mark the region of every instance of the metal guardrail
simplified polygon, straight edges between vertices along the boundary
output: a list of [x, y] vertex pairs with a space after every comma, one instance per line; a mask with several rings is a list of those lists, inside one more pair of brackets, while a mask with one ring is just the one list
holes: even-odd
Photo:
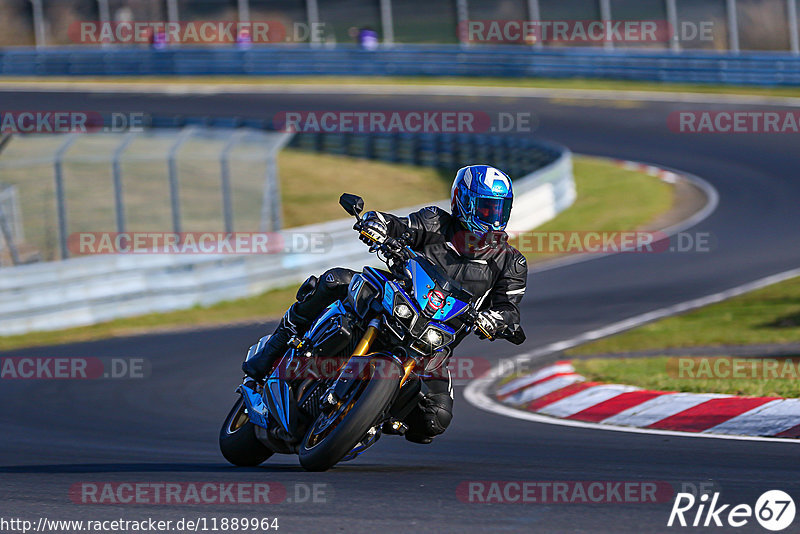
[[[344, 219], [323, 224], [291, 229], [292, 233], [327, 234], [329, 246], [322, 253], [245, 255], [125, 255], [80, 257], [62, 261], [5, 268], [0, 281], [0, 336], [92, 324], [122, 317], [181, 309], [253, 295], [301, 281], [334, 265], [340, 265], [357, 269], [376, 260], [353, 235], [351, 219]], [[575, 198], [571, 153], [565, 148], [537, 141], [479, 139], [460, 137], [454, 140], [461, 156], [475, 158], [480, 152], [488, 163], [508, 153], [507, 144], [524, 146], [513, 161], [505, 161], [510, 165], [527, 164], [530, 172], [515, 180], [515, 210], [508, 229], [518, 231], [531, 228], [549, 219], [572, 203]], [[332, 138], [304, 135], [294, 142], [309, 149], [337, 151], [354, 143], [368, 148], [361, 157], [387, 158], [396, 161], [403, 154], [415, 163], [447, 167], [459, 161], [441, 147], [450, 145], [438, 139], [430, 146], [428, 138], [413, 140], [414, 149], [407, 153], [400, 150], [400, 138], [393, 136], [368, 140], [346, 136]]]
[[331, 134], [301, 133], [295, 135], [289, 145], [299, 149], [422, 166], [434, 167], [453, 172], [463, 166], [462, 162], [469, 161], [489, 162], [513, 176], [520, 176], [549, 164], [559, 157], [563, 148], [527, 137], [477, 134]]
[[751, 52], [729, 53], [650, 51], [633, 50], [612, 51], [584, 48], [542, 49], [511, 45], [464, 46], [452, 45], [399, 45], [371, 51], [352, 46], [339, 46], [329, 49], [316, 46], [256, 46], [249, 50], [190, 47], [161, 50], [150, 50], [122, 48], [85, 49], [80, 47], [53, 49], [18, 48], [0, 50], [0, 74], [14, 76], [61, 76], [226, 75], [373, 75], [428, 76], [529, 77], [577, 77], [689, 83], [743, 84], [767, 86], [800, 84], [800, 56], [784, 53]]

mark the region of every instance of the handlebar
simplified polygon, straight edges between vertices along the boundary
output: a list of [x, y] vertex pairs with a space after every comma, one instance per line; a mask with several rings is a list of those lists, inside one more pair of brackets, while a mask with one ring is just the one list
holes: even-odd
[[[373, 243], [370, 247], [370, 252], [382, 252], [386, 257], [384, 261], [396, 277], [407, 278], [402, 269], [397, 268], [397, 264], [405, 262], [408, 259], [407, 248], [409, 244], [410, 235], [404, 234], [399, 238], [387, 237], [380, 243], [371, 235], [363, 231], [362, 226], [362, 219], [357, 216], [357, 221], [353, 228]], [[489, 334], [477, 323], [478, 312], [471, 303], [462, 318], [467, 325], [474, 328], [482, 335], [491, 341], [498, 337]], [[390, 264], [388, 259], [392, 259], [396, 261]]]
[[478, 312], [472, 303], [469, 307], [464, 315], [465, 322], [470, 326], [474, 327], [479, 333], [491, 341], [492, 341], [497, 337], [492, 335], [491, 335], [482, 328], [477, 322], [478, 316]]
[[360, 235], [373, 242], [370, 246], [370, 250], [375, 252], [380, 251], [395, 259], [403, 260], [407, 259], [407, 255], [403, 253], [408, 245], [409, 236], [405, 234], [399, 238], [386, 237], [380, 244], [373, 236], [367, 233], [362, 230], [362, 221], [360, 218], [354, 226], [355, 230], [359, 231]]

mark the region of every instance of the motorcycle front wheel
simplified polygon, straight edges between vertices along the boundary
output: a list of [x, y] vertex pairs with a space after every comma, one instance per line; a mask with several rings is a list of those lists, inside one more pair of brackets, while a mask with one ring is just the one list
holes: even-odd
[[362, 440], [370, 428], [377, 424], [379, 419], [392, 399], [399, 385], [399, 380], [377, 375], [375, 362], [380, 359], [382, 364], [387, 360], [377, 358], [370, 361], [368, 375], [357, 382], [348, 396], [329, 414], [321, 414], [310, 427], [299, 449], [300, 464], [308, 471], [325, 471], [337, 463]]
[[254, 425], [247, 416], [244, 400], [240, 396], [229, 413], [221, 429], [219, 439], [220, 450], [225, 458], [232, 464], [238, 466], [258, 466], [275, 453], [256, 438]]

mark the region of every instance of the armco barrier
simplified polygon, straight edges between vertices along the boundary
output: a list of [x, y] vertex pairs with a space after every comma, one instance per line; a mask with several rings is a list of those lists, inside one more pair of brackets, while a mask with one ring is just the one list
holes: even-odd
[[94, 48], [77, 46], [57, 49], [13, 48], [0, 50], [0, 75], [17, 76], [57, 76], [230, 75], [372, 75], [425, 76], [534, 77], [579, 77], [687, 83], [742, 84], [769, 86], [800, 84], [800, 56], [779, 52], [775, 53], [761, 52], [721, 53], [702, 51], [645, 51], [641, 50], [609, 51], [592, 48], [533, 49], [520, 45], [459, 46], [455, 45], [401, 45], [369, 51], [354, 46], [340, 45], [333, 48], [322, 48], [303, 45], [263, 45], [247, 50], [219, 47], [183, 47], [164, 50], [148, 50], [122, 47]]
[[449, 171], [455, 171], [466, 161], [480, 161], [489, 162], [513, 176], [520, 176], [550, 164], [558, 158], [562, 149], [544, 142], [527, 137], [477, 134], [339, 134], [301, 133], [294, 136], [289, 146], [300, 149], [423, 166], [435, 167]]
[[[310, 275], [338, 265], [356, 269], [376, 261], [352, 230], [352, 218], [292, 229], [293, 232], [327, 233], [332, 246], [324, 253], [255, 255], [123, 255], [82, 257], [56, 262], [27, 265], [4, 269], [0, 278], [0, 336], [87, 325], [122, 317], [181, 309], [248, 296], [301, 281]], [[541, 149], [558, 153], [548, 164], [514, 181], [515, 205], [509, 229], [518, 231], [539, 225], [570, 205], [576, 199], [571, 154], [567, 149], [546, 145]]]

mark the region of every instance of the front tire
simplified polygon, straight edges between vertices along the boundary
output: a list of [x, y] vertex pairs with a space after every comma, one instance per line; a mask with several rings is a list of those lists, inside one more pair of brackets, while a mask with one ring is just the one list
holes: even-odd
[[331, 416], [321, 415], [316, 419], [307, 433], [299, 450], [299, 459], [302, 466], [308, 471], [326, 471], [338, 462], [360, 442], [370, 428], [375, 425], [393, 397], [399, 385], [399, 380], [376, 376], [376, 367], [374, 358], [370, 363], [370, 373]]
[[229, 413], [221, 429], [219, 439], [220, 450], [225, 458], [232, 464], [238, 466], [257, 466], [269, 458], [274, 452], [256, 438], [255, 431], [255, 426], [249, 419], [245, 411], [244, 399], [240, 396]]

